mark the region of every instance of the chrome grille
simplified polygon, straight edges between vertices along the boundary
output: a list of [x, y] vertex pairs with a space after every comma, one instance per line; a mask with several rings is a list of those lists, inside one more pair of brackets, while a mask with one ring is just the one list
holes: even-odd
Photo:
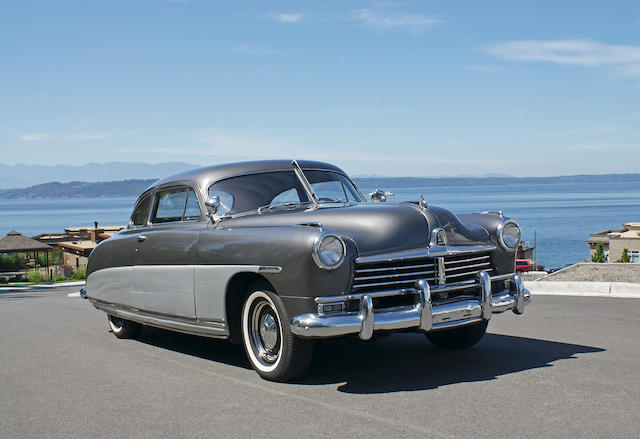
[[[409, 288], [414, 288], [416, 280], [425, 279], [432, 285], [438, 284], [438, 259], [429, 257], [405, 260], [393, 260], [378, 262], [356, 263], [352, 289], [352, 293], [359, 293], [380, 291]], [[462, 282], [472, 280], [479, 271], [484, 270], [491, 274], [490, 254], [486, 253], [476, 253], [444, 257], [444, 262], [446, 283]]]
[[473, 280], [478, 272], [483, 270], [488, 272], [488, 274], [492, 274], [491, 262], [490, 261], [490, 254], [479, 254], [469, 255], [458, 255], [445, 257], [445, 274], [447, 283], [451, 283], [460, 282], [468, 280]]

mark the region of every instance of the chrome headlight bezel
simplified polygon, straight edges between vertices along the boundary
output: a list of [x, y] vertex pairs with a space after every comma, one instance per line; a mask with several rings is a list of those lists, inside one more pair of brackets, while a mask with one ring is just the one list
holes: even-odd
[[[515, 220], [507, 219], [500, 222], [497, 228], [497, 234], [498, 240], [503, 249], [512, 252], [516, 250], [521, 240], [521, 230], [519, 226]], [[505, 240], [505, 231], [513, 228], [517, 229], [517, 238], [513, 247], [509, 246]]]
[[[333, 270], [341, 266], [345, 259], [346, 253], [346, 246], [343, 240], [338, 236], [332, 233], [327, 233], [323, 232], [318, 235], [313, 242], [312, 251], [312, 256], [314, 261], [320, 268], [328, 270]], [[341, 253], [340, 257], [336, 262], [332, 264], [322, 257], [321, 253], [322, 251], [321, 247], [327, 240], [334, 240], [339, 244]]]

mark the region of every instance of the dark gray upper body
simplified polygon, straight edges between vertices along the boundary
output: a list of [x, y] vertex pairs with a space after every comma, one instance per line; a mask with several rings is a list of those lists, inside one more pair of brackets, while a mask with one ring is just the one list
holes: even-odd
[[[489, 249], [493, 270], [497, 273], [513, 272], [515, 254], [499, 247], [496, 230], [503, 218], [495, 214], [455, 215], [445, 209], [433, 206], [426, 208], [413, 203], [332, 203], [317, 205], [298, 205], [276, 210], [250, 212], [213, 221], [208, 217], [205, 203], [210, 185], [233, 176], [292, 169], [292, 161], [274, 160], [214, 166], [190, 171], [157, 181], [147, 189], [140, 199], [172, 186], [183, 185], [194, 189], [201, 211], [200, 217], [189, 220], [129, 227], [97, 246], [91, 255], [87, 271], [89, 278], [98, 271], [116, 267], [151, 266], [279, 266], [282, 271], [260, 273], [296, 313], [314, 308], [313, 297], [349, 293], [356, 258], [407, 254], [414, 251], [425, 257], [431, 252], [461, 251], [481, 247]], [[346, 245], [345, 262], [336, 270], [323, 270], [314, 263], [311, 249], [320, 232], [331, 232], [341, 237]], [[302, 170], [325, 170], [346, 175], [341, 169], [329, 164], [310, 161], [298, 161]], [[432, 243], [432, 231], [441, 227], [446, 233], [447, 245]]]

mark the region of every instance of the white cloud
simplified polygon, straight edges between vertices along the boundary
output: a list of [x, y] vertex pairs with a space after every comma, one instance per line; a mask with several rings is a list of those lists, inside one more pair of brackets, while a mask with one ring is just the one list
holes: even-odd
[[443, 18], [414, 13], [398, 13], [374, 11], [370, 9], [359, 9], [352, 13], [353, 19], [368, 27], [381, 30], [393, 28], [404, 28], [413, 31], [421, 31], [425, 29], [443, 23]]
[[254, 46], [244, 45], [242, 46], [237, 46], [228, 48], [227, 51], [233, 53], [248, 55], [262, 56], [275, 54], [279, 52], [269, 49]]
[[487, 48], [488, 53], [501, 58], [514, 61], [529, 61], [550, 62], [563, 65], [576, 65], [590, 67], [611, 67], [619, 74], [624, 76], [640, 78], [640, 46], [618, 45], [605, 44], [591, 40], [558, 40], [552, 41], [530, 40], [497, 43]]
[[636, 143], [610, 143], [605, 142], [601, 143], [590, 143], [570, 145], [566, 148], [570, 150], [587, 151], [640, 151], [640, 144]]
[[34, 133], [30, 133], [19, 136], [24, 141], [35, 141], [58, 140], [94, 140], [103, 139], [111, 136], [111, 134], [101, 133], [89, 133], [67, 134], [54, 134]]
[[109, 133], [59, 133], [55, 134], [47, 133], [29, 133], [17, 136], [22, 140], [28, 142], [32, 142], [56, 140], [99, 140], [117, 136], [125, 136], [137, 134], [141, 132], [139, 129], [134, 131], [130, 131]]
[[190, 145], [183, 143], [180, 148], [170, 147], [140, 147], [120, 148], [119, 152], [136, 153], [149, 153], [180, 157], [184, 161], [184, 156], [194, 156], [202, 158], [222, 158], [226, 160], [250, 160], [279, 158], [284, 159], [304, 159], [325, 161], [333, 163], [344, 162], [371, 163], [393, 163], [405, 165], [427, 164], [450, 164], [463, 166], [494, 165], [495, 161], [485, 157], [468, 157], [462, 158], [457, 154], [450, 156], [409, 156], [402, 154], [380, 154], [369, 151], [359, 152], [354, 145], [324, 145], [320, 146], [310, 143], [304, 139], [259, 137], [239, 132], [229, 132], [214, 130], [203, 130], [189, 137], [187, 141]]
[[268, 15], [272, 19], [282, 23], [296, 23], [300, 22], [303, 18], [304, 14], [299, 12], [295, 13], [272, 13]]

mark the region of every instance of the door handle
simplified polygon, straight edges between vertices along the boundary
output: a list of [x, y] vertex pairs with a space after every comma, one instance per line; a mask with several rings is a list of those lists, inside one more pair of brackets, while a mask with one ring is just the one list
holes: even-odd
[[137, 238], [138, 242], [142, 242], [146, 240], [147, 238], [147, 236], [143, 235], [139, 235]]

